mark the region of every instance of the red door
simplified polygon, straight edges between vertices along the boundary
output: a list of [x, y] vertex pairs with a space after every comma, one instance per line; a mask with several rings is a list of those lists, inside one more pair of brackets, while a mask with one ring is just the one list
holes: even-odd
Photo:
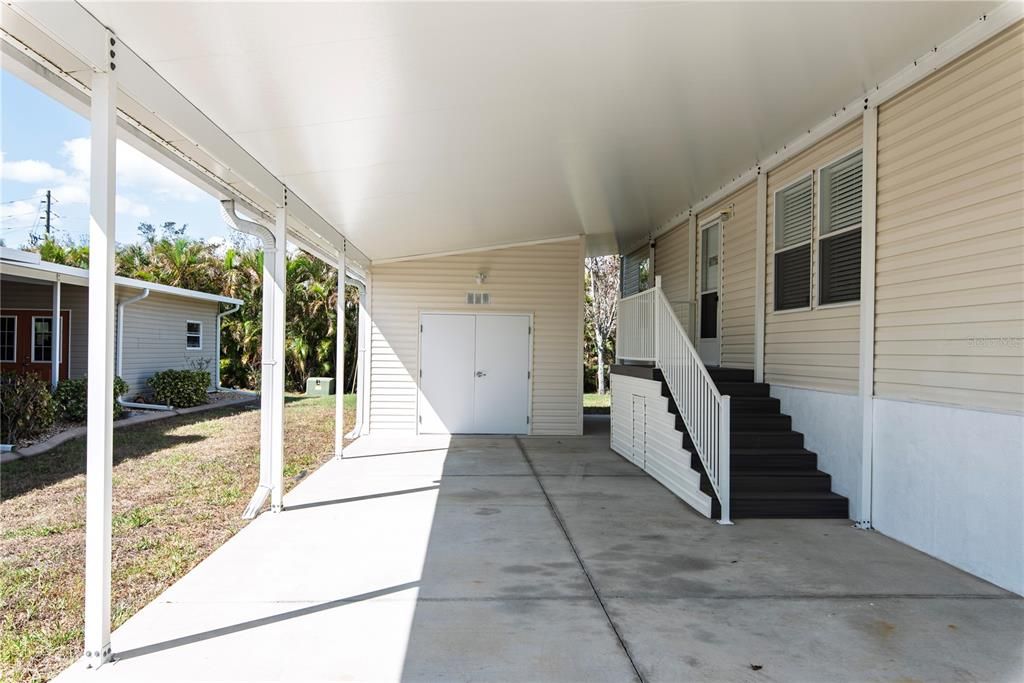
[[[13, 362], [3, 362], [3, 369], [8, 369], [13, 365], [15, 371], [35, 374], [45, 381], [50, 382], [52, 370], [52, 360], [54, 351], [52, 323], [52, 310], [0, 310], [0, 318], [4, 318], [3, 325], [0, 330], [0, 341], [4, 342], [3, 352], [5, 360], [13, 358]], [[64, 309], [61, 313], [61, 333], [59, 379], [68, 378], [69, 324], [70, 312]], [[9, 341], [12, 335], [15, 341], [13, 351], [10, 347]], [[14, 335], [10, 334], [11, 318], [14, 322]]]

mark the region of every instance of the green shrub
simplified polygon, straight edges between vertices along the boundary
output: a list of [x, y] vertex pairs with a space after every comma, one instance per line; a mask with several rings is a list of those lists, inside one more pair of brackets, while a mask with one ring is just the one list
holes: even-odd
[[0, 374], [0, 442], [14, 444], [20, 439], [32, 437], [46, 430], [53, 424], [55, 413], [54, 402], [49, 390], [49, 384], [34, 374], [21, 374], [8, 372]]
[[[82, 422], [86, 420], [88, 402], [86, 377], [78, 379], [65, 379], [60, 381], [54, 395], [58, 411], [62, 418], [70, 422]], [[118, 399], [128, 391], [129, 385], [121, 378], [115, 375], [114, 379], [113, 396], [114, 401], [113, 412], [114, 418], [120, 418], [125, 409], [118, 403]]]
[[177, 370], [169, 369], [154, 374], [147, 382], [153, 390], [157, 402], [179, 408], [184, 408], [200, 405], [208, 402], [208, 390], [210, 382], [210, 373], [202, 370]]

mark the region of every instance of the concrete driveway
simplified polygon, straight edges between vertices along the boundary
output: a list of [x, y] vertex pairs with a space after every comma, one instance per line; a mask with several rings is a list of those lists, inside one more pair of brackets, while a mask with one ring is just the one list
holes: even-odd
[[607, 433], [577, 438], [518, 438], [364, 437], [350, 447], [344, 460], [329, 462], [290, 493], [285, 514], [261, 516], [113, 634], [118, 661], [88, 674], [70, 668], [60, 680], [499, 681], [711, 681], [1022, 680], [1023, 600], [874, 532], [856, 530], [841, 520], [750, 520], [724, 528], [698, 516], [650, 478], [609, 450]]

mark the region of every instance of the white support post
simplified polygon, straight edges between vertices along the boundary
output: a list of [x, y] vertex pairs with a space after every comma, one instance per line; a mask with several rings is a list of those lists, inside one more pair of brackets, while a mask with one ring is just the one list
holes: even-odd
[[729, 395], [722, 395], [720, 404], [719, 433], [719, 486], [721, 513], [719, 524], [726, 525], [732, 525], [731, 516], [731, 456], [730, 452], [731, 446], [730, 440], [731, 428], [731, 403]]
[[272, 375], [270, 405], [270, 425], [271, 510], [276, 513], [283, 511], [284, 465], [284, 421], [285, 349], [286, 275], [288, 196], [285, 188], [283, 205], [277, 208], [274, 235], [276, 247], [272, 265], [272, 279], [270, 286], [273, 301], [271, 321], [272, 351]]
[[338, 458], [343, 457], [344, 426], [344, 367], [345, 355], [344, 351], [345, 333], [345, 283], [346, 255], [343, 249], [339, 254], [337, 264], [337, 285], [338, 289], [337, 304], [337, 318], [336, 383], [335, 432], [334, 455]]
[[863, 119], [863, 149], [860, 307], [859, 392], [862, 408], [862, 462], [860, 503], [855, 525], [859, 528], [870, 529], [872, 525], [873, 469], [873, 397], [874, 367], [876, 238], [878, 124], [877, 108], [872, 106], [865, 109]]
[[87, 424], [86, 484], [85, 622], [84, 626], [85, 664], [91, 668], [100, 666], [111, 659], [110, 627], [113, 386], [114, 360], [114, 298], [116, 127], [117, 82], [114, 76], [116, 41], [111, 34], [106, 34], [111, 61], [109, 70], [93, 74], [90, 120], [91, 128], [89, 263], [88, 386], [87, 390], [89, 407]]
[[687, 333], [692, 341], [696, 343], [697, 312], [698, 304], [696, 290], [696, 253], [697, 213], [691, 213], [689, 220], [689, 225], [687, 239], [688, 256], [687, 281], [686, 295], [689, 300], [688, 325]]
[[51, 373], [51, 388], [56, 390], [60, 377], [59, 369], [62, 358], [62, 338], [63, 332], [61, 314], [61, 274], [56, 274], [52, 292], [52, 317], [51, 330], [52, 334]]
[[367, 285], [359, 286], [358, 306], [359, 304], [357, 337], [358, 343], [356, 370], [356, 415], [355, 424], [349, 436], [354, 438], [366, 432], [366, 424], [367, 416], [364, 402], [367, 394], [367, 354], [369, 333], [368, 328], [369, 320], [367, 304]]
[[754, 368], [755, 382], [760, 383], [764, 381], [765, 338], [766, 267], [767, 215], [767, 172], [760, 171], [757, 178], [757, 182], [755, 246], [755, 294], [754, 327]]
[[363, 410], [363, 416], [360, 422], [361, 434], [369, 434], [370, 428], [370, 414], [371, 382], [372, 365], [371, 361], [372, 349], [372, 300], [373, 295], [372, 282], [372, 273], [366, 272], [366, 282], [363, 292], [365, 300], [361, 300], [362, 307], [360, 313], [360, 329], [362, 337], [362, 346], [360, 351], [362, 358], [359, 393], [359, 400]]

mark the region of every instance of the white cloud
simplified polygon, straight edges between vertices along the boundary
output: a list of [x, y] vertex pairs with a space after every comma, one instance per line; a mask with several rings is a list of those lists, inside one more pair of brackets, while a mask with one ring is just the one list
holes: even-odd
[[[153, 194], [162, 199], [191, 202], [202, 200], [206, 195], [196, 187], [162, 165], [122, 141], [118, 141], [116, 149], [117, 183], [119, 189], [135, 190]], [[75, 173], [87, 179], [90, 172], [90, 142], [88, 138], [76, 138], [63, 142], [63, 152]]]
[[22, 160], [18, 161], [4, 161], [0, 170], [0, 176], [5, 180], [30, 184], [64, 182], [68, 176], [66, 172], [53, 166], [47, 162], [35, 160]]
[[[64, 141], [59, 151], [64, 163], [57, 165], [34, 159], [7, 160], [0, 155], [0, 179], [34, 186], [34, 199], [5, 205], [3, 215], [5, 225], [24, 222], [29, 227], [34, 222], [39, 198], [51, 189], [58, 206], [89, 205], [90, 138], [75, 138]], [[154, 214], [147, 201], [196, 202], [208, 198], [204, 192], [126, 143], [118, 140], [116, 149], [117, 159], [117, 181], [116, 214], [135, 220], [147, 219]]]

